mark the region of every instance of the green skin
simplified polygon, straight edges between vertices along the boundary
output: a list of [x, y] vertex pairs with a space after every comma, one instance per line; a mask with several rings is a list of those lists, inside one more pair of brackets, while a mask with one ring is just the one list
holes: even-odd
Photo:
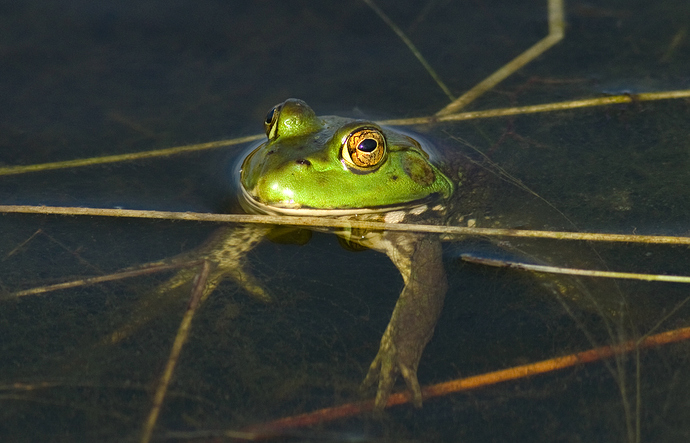
[[[277, 210], [292, 208], [296, 209], [311, 208], [324, 210], [373, 208], [406, 204], [423, 199], [433, 194], [448, 198], [453, 192], [453, 183], [430, 163], [426, 154], [416, 141], [405, 135], [389, 129], [383, 129], [370, 122], [330, 116], [317, 117], [307, 104], [299, 100], [289, 99], [269, 113], [275, 120], [267, 132], [270, 139], [247, 156], [242, 166], [241, 183], [252, 199]], [[387, 157], [374, 171], [363, 171], [350, 167], [342, 160], [341, 149], [345, 138], [353, 131], [361, 127], [370, 127], [382, 130], [387, 142]]]
[[[243, 193], [243, 205], [250, 212], [302, 215], [337, 216], [361, 219], [415, 223], [431, 223], [439, 221], [445, 210], [442, 202], [453, 194], [454, 184], [431, 163], [418, 142], [406, 135], [370, 122], [331, 116], [318, 117], [304, 101], [290, 99], [270, 110], [265, 123], [268, 140], [255, 149], [243, 162], [240, 179]], [[416, 373], [424, 347], [430, 339], [441, 311], [447, 287], [439, 237], [414, 233], [342, 231], [337, 234], [352, 244], [364, 246], [387, 254], [399, 270], [405, 283], [381, 342], [380, 348], [363, 383], [364, 388], [378, 383], [375, 406], [378, 411], [384, 408], [399, 374], [405, 380], [414, 405], [421, 407], [422, 396]], [[361, 167], [352, 164], [344, 157], [343, 150], [349, 135], [367, 128], [381, 134], [385, 140], [386, 152], [374, 167]]]
[[[265, 123], [267, 141], [258, 146], [243, 162], [240, 175], [241, 201], [247, 212], [335, 217], [357, 220], [434, 224], [446, 219], [446, 202], [455, 190], [451, 181], [433, 165], [419, 143], [409, 136], [367, 121], [328, 116], [319, 118], [303, 101], [290, 99], [270, 110]], [[436, 235], [408, 232], [343, 229], [336, 231], [319, 228], [339, 235], [349, 246], [370, 248], [386, 254], [399, 270], [405, 285], [397, 301], [375, 357], [363, 382], [363, 389], [377, 384], [375, 410], [382, 411], [399, 376], [405, 381], [413, 404], [422, 406], [422, 394], [417, 378], [417, 370], [424, 348], [431, 338], [442, 308], [447, 288], [440, 238]], [[207, 297], [224, 279], [232, 279], [249, 294], [266, 303], [272, 299], [261, 283], [244, 267], [247, 254], [271, 233], [272, 227], [264, 225], [245, 225], [220, 228], [204, 245], [169, 260], [185, 267], [167, 282], [159, 286], [153, 294], [155, 301], [180, 288], [186, 288], [197, 278], [198, 269], [188, 267], [189, 262], [204, 260], [209, 270], [205, 280], [203, 298]], [[617, 297], [595, 298], [581, 282], [566, 277], [536, 276], [549, 293], [573, 301], [602, 314], [610, 312], [615, 316], [620, 304]], [[136, 326], [145, 322], [151, 310], [142, 308], [140, 317], [132, 319], [131, 324], [113, 334], [110, 341], [115, 342], [130, 334]], [[545, 255], [543, 251], [521, 243], [517, 247], [522, 254], [527, 250], [533, 259]], [[618, 294], [618, 289], [605, 287], [598, 283], [600, 293]], [[472, 199], [463, 199], [463, 210], [472, 212]], [[592, 255], [588, 247], [582, 252], [573, 251], [576, 257]], [[613, 305], [598, 302], [611, 298]], [[352, 134], [368, 134], [358, 139]], [[373, 153], [386, 151], [377, 158]]]
[[[240, 176], [242, 205], [250, 212], [295, 215], [335, 216], [358, 220], [416, 223], [438, 223], [445, 214], [444, 200], [453, 194], [453, 183], [433, 165], [419, 143], [408, 136], [366, 121], [334, 117], [319, 117], [301, 100], [289, 99], [269, 112], [266, 123], [267, 141], [256, 148], [243, 162]], [[417, 368], [424, 348], [431, 337], [442, 307], [447, 287], [440, 240], [437, 235], [386, 231], [373, 232], [351, 229], [334, 232], [350, 246], [370, 248], [386, 254], [397, 267], [405, 284], [382, 338], [379, 350], [363, 383], [364, 388], [377, 385], [375, 408], [380, 411], [384, 408], [399, 375], [405, 380], [412, 402], [419, 407], [422, 403], [422, 393], [417, 378]], [[272, 300], [260, 282], [244, 267], [247, 254], [269, 234], [272, 228], [263, 224], [220, 228], [204, 245], [170, 260], [182, 263], [203, 259], [209, 266], [202, 296], [207, 297], [223, 279], [232, 279], [249, 294], [265, 302]], [[158, 298], [179, 288], [186, 287], [195, 279], [197, 270], [186, 268], [156, 290]], [[343, 146], [355, 146], [363, 158], [385, 146], [384, 152], [373, 164], [351, 164], [353, 154], [343, 159]], [[362, 129], [379, 141], [375, 143], [365, 137], [349, 144]], [[130, 332], [131, 328], [112, 334], [115, 342]]]
[[[446, 202], [455, 190], [451, 181], [431, 163], [419, 143], [409, 136], [370, 122], [331, 116], [317, 117], [307, 104], [299, 100], [289, 99], [269, 112], [266, 123], [267, 141], [255, 149], [242, 163], [241, 178], [243, 204], [248, 211], [273, 214], [335, 216], [361, 220], [433, 224], [445, 220]], [[422, 403], [422, 394], [417, 379], [417, 369], [424, 348], [430, 339], [441, 311], [447, 287], [439, 236], [388, 231], [378, 232], [344, 230], [335, 233], [353, 245], [360, 245], [386, 254], [397, 267], [405, 283], [382, 339], [379, 350], [362, 385], [366, 388], [377, 383], [375, 409], [384, 409], [398, 375], [405, 381], [412, 401], [418, 408]], [[538, 274], [535, 279], [551, 294], [603, 315], [615, 317], [620, 308], [619, 299], [604, 294], [618, 294], [618, 289], [598, 282], [593, 292], [580, 281], [569, 277]], [[344, 149], [353, 134], [363, 129], [380, 133], [385, 140], [386, 152], [373, 168], [352, 166], [344, 156]], [[539, 246], [514, 242], [515, 248], [502, 241], [503, 248], [549, 262], [554, 251], [540, 251]], [[579, 249], [568, 247], [572, 256], [587, 260], [593, 253], [586, 245]], [[463, 199], [463, 211], [471, 211], [472, 199]], [[239, 280], [251, 292], [247, 273]], [[239, 247], [252, 248], [245, 238]], [[561, 262], [571, 256], [566, 254], [556, 260]], [[228, 242], [224, 248], [234, 248], [238, 248]]]

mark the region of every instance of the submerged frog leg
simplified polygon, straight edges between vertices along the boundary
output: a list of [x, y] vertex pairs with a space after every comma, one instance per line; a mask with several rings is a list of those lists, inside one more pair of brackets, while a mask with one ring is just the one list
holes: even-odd
[[417, 378], [417, 369], [424, 348], [432, 336], [437, 321], [440, 314], [447, 287], [447, 281], [442, 261], [442, 247], [437, 237], [387, 233], [385, 239], [377, 249], [384, 250], [400, 271], [405, 281], [405, 286], [398, 299], [390, 321], [383, 335], [378, 352], [361, 387], [366, 388], [378, 381], [375, 409], [380, 411], [384, 408], [398, 375], [402, 376], [412, 397], [413, 404], [417, 407], [422, 406], [422, 394]]
[[[207, 261], [211, 267], [202, 295], [202, 301], [206, 299], [220, 283], [224, 279], [228, 278], [233, 280], [255, 298], [264, 302], [270, 302], [271, 298], [263, 287], [253, 275], [246, 270], [243, 263], [248, 253], [264, 238], [270, 227], [249, 225], [237, 227], [224, 227], [217, 230], [205, 243], [193, 250], [185, 252], [166, 261], [170, 263], [190, 263], [202, 261]], [[113, 343], [118, 342], [127, 337], [144, 324], [176, 293], [179, 288], [189, 287], [199, 271], [198, 266], [189, 266], [177, 272], [172, 278], [157, 287], [143, 298], [133, 313], [133, 317], [128, 323], [111, 334], [109, 341]]]
[[[189, 253], [183, 255], [184, 259], [199, 259], [208, 260], [211, 264], [211, 268], [204, 292], [203, 299], [207, 297], [224, 278], [230, 278], [254, 297], [263, 302], [270, 302], [271, 298], [263, 287], [253, 275], [244, 268], [245, 256], [262, 240], [271, 228], [263, 226], [247, 225], [239, 227], [224, 227], [216, 231], [209, 240], [200, 247]], [[172, 279], [176, 280], [178, 276]]]

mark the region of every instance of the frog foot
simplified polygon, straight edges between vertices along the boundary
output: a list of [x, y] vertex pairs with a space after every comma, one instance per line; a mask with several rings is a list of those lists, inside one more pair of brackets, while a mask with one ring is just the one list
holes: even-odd
[[401, 352], [387, 329], [382, 339], [379, 350], [362, 384], [362, 390], [368, 389], [378, 381], [377, 391], [374, 406], [375, 412], [379, 413], [384, 409], [391, 394], [398, 375], [401, 375], [407, 386], [413, 405], [420, 409], [422, 405], [422, 392], [417, 377], [417, 370], [422, 352]]
[[[211, 262], [211, 271], [204, 292], [204, 298], [214, 290], [222, 280], [227, 278], [234, 281], [250, 295], [262, 302], [271, 302], [271, 297], [254, 275], [245, 268], [246, 256], [261, 240], [269, 229], [250, 225], [231, 228], [222, 228], [216, 231], [206, 243], [197, 249], [180, 257], [185, 261], [191, 258], [207, 260]], [[189, 280], [188, 276], [182, 276], [178, 280]], [[175, 285], [172, 281], [167, 286]]]
[[218, 229], [205, 243], [195, 249], [158, 263], [159, 264], [178, 265], [181, 269], [171, 278], [143, 296], [127, 324], [119, 328], [106, 339], [105, 343], [117, 343], [128, 337], [157, 314], [172, 296], [188, 293], [192, 283], [199, 273], [199, 263], [205, 261], [209, 263], [210, 269], [202, 294], [202, 302], [206, 299], [224, 279], [230, 279], [234, 281], [250, 295], [261, 302], [269, 303], [273, 300], [256, 277], [245, 268], [246, 256], [264, 236], [267, 228], [251, 226], [227, 227]]
[[[246, 291], [251, 296], [257, 300], [266, 303], [272, 302], [272, 298], [254, 275], [245, 269], [243, 265], [238, 262], [232, 270], [222, 270], [218, 276], [218, 283], [225, 277], [229, 278]], [[214, 287], [218, 284], [214, 282]]]

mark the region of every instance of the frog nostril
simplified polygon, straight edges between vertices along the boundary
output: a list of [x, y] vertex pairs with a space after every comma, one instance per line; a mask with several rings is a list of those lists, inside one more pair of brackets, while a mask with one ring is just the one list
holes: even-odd
[[295, 162], [300, 165], [310, 166], [311, 164], [309, 160], [305, 159], [297, 159]]

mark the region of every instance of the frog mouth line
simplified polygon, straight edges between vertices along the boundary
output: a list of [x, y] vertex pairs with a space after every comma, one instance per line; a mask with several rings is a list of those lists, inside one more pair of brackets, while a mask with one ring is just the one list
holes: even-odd
[[400, 210], [409, 207], [410, 203], [399, 205], [382, 206], [373, 208], [340, 208], [336, 209], [298, 208], [293, 207], [289, 208], [268, 205], [257, 200], [240, 184], [241, 194], [239, 198], [240, 203], [244, 210], [251, 214], [276, 215], [301, 216], [313, 216], [317, 217], [328, 216], [347, 216], [377, 213], [385, 213]]

